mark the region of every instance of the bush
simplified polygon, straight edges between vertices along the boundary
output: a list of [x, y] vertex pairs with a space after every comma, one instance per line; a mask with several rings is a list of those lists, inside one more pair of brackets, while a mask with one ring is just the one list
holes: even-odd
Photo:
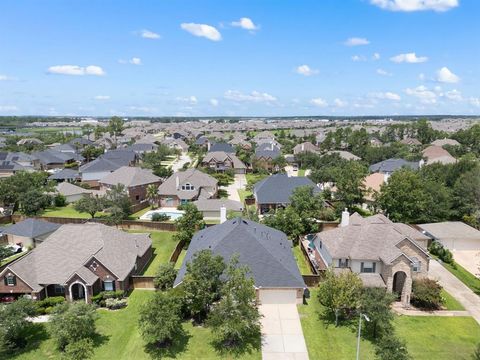
[[433, 241], [430, 246], [429, 249], [430, 253], [434, 255], [438, 256], [439, 259], [446, 263], [448, 263], [454, 265], [454, 261], [452, 253], [447, 249], [439, 242], [437, 241]]
[[61, 194], [56, 194], [53, 200], [55, 208], [56, 207], [62, 207], [66, 205], [66, 198], [65, 196]]
[[412, 292], [411, 303], [415, 306], [419, 308], [431, 310], [435, 310], [441, 308], [444, 301], [441, 295], [442, 288], [437, 281], [431, 279], [425, 278], [414, 280], [412, 286]]
[[105, 305], [108, 309], [113, 310], [115, 310], [123, 308], [127, 306], [127, 299], [108, 298], [108, 299], [105, 300]]
[[64, 303], [66, 301], [64, 297], [62, 296], [57, 296], [55, 297], [49, 297], [35, 303], [37, 307], [37, 314], [41, 315], [50, 314], [53, 309], [56, 305]]
[[160, 213], [154, 213], [151, 218], [152, 221], [157, 221], [161, 222], [170, 220], [170, 216], [166, 215], [168, 214]]
[[62, 357], [66, 360], [83, 360], [90, 359], [93, 355], [93, 342], [90, 338], [85, 338], [78, 341], [69, 344], [65, 346], [65, 351]]
[[125, 292], [121, 290], [117, 291], [104, 291], [92, 297], [92, 303], [93, 303], [101, 307], [105, 307], [106, 305], [106, 300], [109, 299], [121, 299], [125, 297]]

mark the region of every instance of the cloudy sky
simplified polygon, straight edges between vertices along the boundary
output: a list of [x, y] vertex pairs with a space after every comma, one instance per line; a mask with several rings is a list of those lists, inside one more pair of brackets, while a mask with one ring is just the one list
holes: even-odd
[[242, 115], [246, 116], [409, 114], [480, 114], [480, 1], [476, 0], [159, 0], [90, 0], [1, 0], [0, 8], [0, 115], [173, 115], [181, 116]]

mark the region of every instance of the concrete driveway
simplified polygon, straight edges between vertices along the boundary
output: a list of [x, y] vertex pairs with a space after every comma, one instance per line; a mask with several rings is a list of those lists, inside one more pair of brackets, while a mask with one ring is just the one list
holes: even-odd
[[259, 307], [260, 312], [263, 316], [261, 321], [262, 325], [262, 360], [308, 360], [309, 358], [296, 304], [264, 304]]
[[228, 199], [241, 202], [240, 201], [240, 197], [238, 193], [239, 188], [240, 189], [244, 189], [244, 188], [247, 183], [246, 177], [245, 174], [235, 174], [234, 181], [233, 183], [226, 187], [222, 187], [229, 193]]
[[477, 295], [445, 268], [437, 261], [432, 259], [430, 260], [429, 277], [437, 280], [444, 289], [458, 300], [480, 325], [480, 296]]
[[172, 168], [173, 171], [176, 172], [182, 168], [184, 164], [188, 163], [189, 161], [191, 164], [192, 160], [188, 154], [186, 153], [182, 153], [177, 160], [173, 163]]

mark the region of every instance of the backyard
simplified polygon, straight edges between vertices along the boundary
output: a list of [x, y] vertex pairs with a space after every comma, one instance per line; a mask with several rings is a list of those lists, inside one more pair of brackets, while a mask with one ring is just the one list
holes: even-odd
[[[57, 217], [72, 218], [89, 219], [92, 217], [86, 213], [81, 213], [74, 209], [74, 204], [70, 204], [63, 207], [59, 207], [47, 208], [39, 215], [47, 217]], [[101, 212], [97, 212], [95, 217], [101, 217], [106, 215]]]
[[[402, 316], [396, 316], [394, 323], [398, 336], [406, 341], [409, 352], [414, 360], [429, 360], [470, 359], [476, 345], [480, 338], [480, 327], [472, 317], [442, 317], [428, 316], [424, 317]], [[312, 290], [308, 305], [299, 306], [299, 311], [303, 330], [309, 353], [310, 359], [320, 359], [345, 360], [355, 358], [356, 346], [356, 333], [358, 324], [356, 320], [348, 322], [336, 327], [331, 323], [325, 323], [319, 314], [324, 310], [317, 298], [317, 290]], [[374, 359], [374, 346], [370, 341], [361, 340], [361, 354], [360, 359]]]
[[312, 273], [311, 269], [300, 247], [300, 245], [297, 245], [292, 248], [293, 249], [293, 253], [297, 263], [297, 265], [302, 275], [311, 275]]

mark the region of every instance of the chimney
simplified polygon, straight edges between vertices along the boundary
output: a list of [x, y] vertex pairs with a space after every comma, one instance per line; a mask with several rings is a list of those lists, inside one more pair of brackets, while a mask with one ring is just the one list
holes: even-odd
[[350, 215], [346, 207], [345, 210], [342, 212], [341, 219], [340, 227], [344, 227], [349, 225], [349, 217]]
[[305, 149], [305, 145], [303, 142], [301, 146], [301, 151], [303, 152]]
[[227, 210], [225, 206], [223, 204], [220, 209], [220, 223], [224, 223], [227, 219]]
[[178, 174], [176, 177], [176, 189], [178, 190], [180, 186]]
[[271, 151], [275, 150], [274, 149], [274, 144], [275, 143], [271, 142]]

